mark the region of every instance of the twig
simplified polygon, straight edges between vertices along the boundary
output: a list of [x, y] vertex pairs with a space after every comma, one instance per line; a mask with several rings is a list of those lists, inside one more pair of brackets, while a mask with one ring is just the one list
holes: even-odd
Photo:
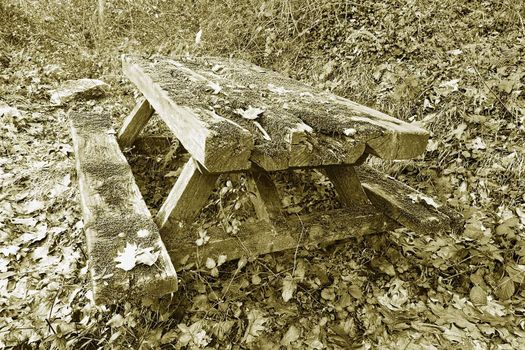
[[46, 318], [46, 320], [45, 318], [46, 322], [51, 330], [55, 335], [57, 334], [54, 328], [50, 322], [49, 319]]
[[292, 276], [294, 276], [296, 268], [297, 262], [297, 256], [301, 241], [302, 241], [304, 231], [305, 231], [304, 223], [302, 221], [299, 215], [297, 215], [302, 227], [298, 242], [297, 241], [296, 250], [295, 248], [293, 263]]
[[53, 301], [51, 305], [48, 317], [48, 319], [51, 319], [54, 306], [56, 302], [56, 300], [60, 291], [59, 289], [55, 294]]

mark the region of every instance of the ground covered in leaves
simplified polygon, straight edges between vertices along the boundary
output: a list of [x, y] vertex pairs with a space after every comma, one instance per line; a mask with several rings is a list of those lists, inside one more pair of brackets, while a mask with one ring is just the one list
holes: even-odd
[[[107, 2], [103, 24], [92, 1], [21, 1], [0, 2], [0, 348], [84, 349], [107, 348], [238, 348], [272, 349], [276, 348], [515, 349], [525, 348], [525, 187], [521, 178], [525, 169], [525, 69], [525, 5], [520, 0], [486, 1], [338, 1], [173, 1], [151, 0], [140, 4], [126, 0]], [[425, 157], [409, 162], [373, 163], [410, 185], [456, 208], [467, 219], [464, 232], [424, 236], [403, 229], [311, 250], [303, 249], [222, 264], [219, 260], [181, 273], [181, 291], [150, 305], [95, 306], [92, 302], [67, 112], [76, 103], [102, 106], [117, 125], [133, 106], [134, 88], [120, 75], [119, 54], [131, 52], [235, 56], [244, 58], [377, 108], [396, 117], [420, 123], [433, 133]], [[179, 171], [171, 165], [176, 152], [133, 163], [148, 204], [154, 209], [166, 195], [159, 188], [168, 187]], [[207, 210], [219, 214], [215, 219], [235, 230], [235, 218], [249, 214], [244, 203], [242, 179], [223, 179]], [[57, 105], [50, 102], [50, 92], [66, 79], [98, 78], [111, 86], [103, 99]], [[322, 175], [295, 174], [308, 184], [299, 191], [286, 191], [285, 204], [290, 212], [306, 210], [314, 205], [329, 207], [330, 189]], [[151, 185], [153, 168], [169, 174]]]

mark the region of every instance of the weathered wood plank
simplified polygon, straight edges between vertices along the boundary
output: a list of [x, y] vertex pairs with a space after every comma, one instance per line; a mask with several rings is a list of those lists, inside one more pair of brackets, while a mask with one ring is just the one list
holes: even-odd
[[208, 243], [199, 247], [194, 243], [198, 236], [190, 234], [179, 236], [178, 240], [167, 243], [169, 253], [178, 268], [191, 263], [195, 263], [202, 267], [208, 257], [216, 259], [220, 255], [226, 255], [227, 260], [233, 260], [245, 256], [254, 256], [305, 246], [334, 242], [339, 240], [392, 230], [400, 226], [396, 223], [371, 207], [358, 209], [345, 208], [321, 214], [313, 214], [290, 219], [277, 225], [273, 225], [263, 220], [246, 222], [235, 236], [230, 235], [220, 228], [207, 231], [210, 238]]
[[[278, 89], [269, 82], [266, 71], [256, 66], [247, 65], [242, 61], [207, 58], [203, 59], [186, 59], [184, 63], [192, 70], [209, 81], [219, 84], [225, 97], [221, 100], [222, 104], [227, 105], [246, 107], [252, 105], [265, 111], [258, 120], [273, 140], [256, 139], [256, 146], [252, 154], [251, 160], [267, 171], [283, 170], [292, 167], [309, 167], [333, 164], [351, 164], [364, 152], [365, 143], [340, 133], [335, 138], [332, 132], [328, 135], [316, 133], [314, 129], [302, 120], [301, 115], [293, 110], [293, 101], [287, 99], [285, 88]], [[237, 118], [239, 116], [228, 114], [228, 110], [223, 109], [223, 113], [229, 118]], [[207, 60], [213, 61], [213, 66]]]
[[184, 166], [182, 171], [164, 203], [161, 207], [155, 219], [155, 221], [159, 227], [164, 240], [173, 239], [177, 240], [177, 237], [168, 237], [168, 233], [177, 231], [195, 217], [205, 204], [211, 193], [216, 183], [218, 176], [217, 174], [202, 174], [196, 161], [191, 158]]
[[184, 81], [176, 80], [171, 74], [172, 70], [163, 68], [161, 63], [156, 65], [152, 62], [135, 56], [128, 56], [123, 59], [123, 69], [125, 74], [140, 90], [172, 132], [193, 157], [210, 172], [223, 172], [247, 169], [251, 166], [248, 160], [253, 146], [253, 137], [250, 132], [231, 120], [222, 117], [209, 109], [194, 104], [200, 97], [189, 92]]
[[[268, 171], [284, 170], [290, 167], [309, 167], [318, 165], [348, 163], [355, 161], [364, 151], [365, 144], [342, 134], [336, 138], [326, 135], [318, 135], [295, 114], [290, 112], [282, 99], [268, 96], [266, 92], [254, 86], [256, 83], [243, 78], [242, 74], [229, 74], [229, 68], [215, 70], [204, 58], [186, 58], [180, 61], [157, 57], [140, 65], [147, 66], [149, 61], [151, 69], [147, 70], [150, 75], [170, 75], [172, 84], [164, 84], [165, 89], [171, 93], [170, 97], [176, 101], [187, 101], [186, 105], [196, 110], [212, 110], [216, 114], [226, 118], [250, 131], [254, 137], [255, 145], [250, 159], [264, 169]], [[261, 114], [254, 116], [255, 121], [242, 118], [241, 113], [258, 109]], [[234, 65], [235, 61], [229, 62]]]
[[338, 195], [340, 200], [344, 206], [351, 207], [371, 204], [361, 185], [360, 181], [353, 166], [335, 165], [337, 166], [329, 166], [324, 168], [324, 170], [329, 179], [332, 183]]
[[424, 152], [428, 139], [428, 132], [416, 125], [407, 123], [365, 106], [327, 92], [320, 91], [298, 81], [285, 77], [281, 74], [264, 69], [243, 61], [217, 58], [206, 58], [211, 66], [223, 68], [217, 70], [217, 74], [226, 75], [230, 80], [243, 81], [254, 89], [265, 95], [268, 100], [275, 100], [286, 107], [288, 113], [297, 117], [313, 128], [314, 132], [331, 136], [336, 135], [345, 136], [359, 143], [366, 143], [373, 154], [385, 159], [405, 159], [417, 156]]
[[456, 213], [453, 209], [446, 207], [435, 207], [426, 203], [425, 200], [429, 198], [416, 190], [400, 182], [365, 165], [356, 167], [357, 174], [368, 197], [374, 205], [390, 217], [415, 232], [429, 234], [451, 230], [458, 230], [462, 225], [462, 219], [460, 214]]
[[[268, 100], [256, 90], [252, 89], [243, 82], [230, 80], [227, 76], [214, 73], [212, 67], [208, 66], [204, 60], [197, 58], [191, 59], [187, 58], [184, 62], [166, 59], [155, 66], [170, 70], [173, 78], [185, 82], [184, 88], [194, 95], [199, 96], [199, 101], [193, 101], [193, 105], [205, 109], [213, 108], [214, 112], [231, 120], [249, 130], [254, 137], [255, 146], [250, 160], [264, 167], [267, 171], [282, 170], [289, 168], [289, 155], [294, 147], [293, 140], [305, 139], [312, 129], [296, 117], [289, 115], [276, 101]], [[241, 116], [242, 112], [250, 110], [256, 108], [262, 111], [260, 116], [255, 116], [255, 120], [247, 120]]]
[[280, 197], [273, 181], [268, 173], [261, 169], [261, 170], [248, 173], [246, 181], [247, 189], [250, 195], [250, 199], [254, 207], [256, 214], [259, 219], [267, 222], [271, 222], [281, 215], [282, 206]]
[[121, 127], [117, 135], [117, 139], [121, 147], [124, 148], [132, 146], [135, 140], [140, 133], [148, 122], [153, 114], [154, 110], [147, 100], [143, 98], [141, 98], [136, 105], [129, 115], [125, 118]]
[[[94, 296], [97, 303], [110, 303], [128, 298], [157, 297], [177, 290], [177, 275], [156, 227], [138, 189], [129, 165], [120, 150], [108, 116], [86, 111], [75, 111], [70, 113], [72, 137], [76, 159], [76, 166], [80, 190], [80, 202], [82, 208], [87, 245], [90, 262]], [[119, 268], [115, 259], [130, 244], [140, 249], [149, 251], [153, 257], [157, 256], [154, 265], [138, 264], [129, 271]]]

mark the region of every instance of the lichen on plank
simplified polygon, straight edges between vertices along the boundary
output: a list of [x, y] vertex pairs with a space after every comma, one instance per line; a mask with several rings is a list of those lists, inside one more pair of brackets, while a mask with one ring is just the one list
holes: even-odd
[[[177, 278], [174, 267], [168, 255], [159, 233], [136, 185], [129, 165], [120, 150], [107, 115], [106, 122], [101, 114], [85, 111], [70, 111], [71, 130], [76, 160], [76, 167], [79, 180], [80, 194], [88, 251], [94, 296], [97, 303], [112, 303], [126, 298], [137, 299], [145, 297], [153, 298], [177, 290]], [[148, 249], [156, 258], [155, 264], [151, 266], [139, 264], [127, 271], [117, 267], [116, 259], [129, 244], [142, 249]]]
[[[250, 87], [257, 92], [266, 101], [277, 101], [278, 106], [286, 106], [287, 115], [294, 116], [312, 127], [315, 132], [327, 135], [346, 135], [360, 142], [366, 142], [375, 155], [387, 159], [399, 159], [412, 158], [424, 152], [428, 138], [428, 133], [418, 126], [404, 122], [373, 109], [324, 91], [319, 90], [305, 84], [276, 73], [239, 60], [215, 58], [202, 59], [190, 68], [197, 69], [207, 63], [208, 70], [215, 68], [214, 77], [223, 76], [241, 85]], [[187, 59], [186, 61], [195, 61], [198, 59]]]
[[463, 224], [461, 216], [452, 209], [445, 206], [434, 206], [413, 199], [419, 196], [424, 196], [416, 190], [386, 175], [381, 173], [366, 165], [356, 167], [357, 174], [367, 195], [374, 205], [387, 215], [413, 231], [425, 234], [431, 234], [453, 230], [458, 230]]
[[233, 121], [219, 115], [202, 103], [199, 95], [184, 85], [192, 83], [187, 80], [182, 80], [173, 75], [174, 70], [164, 66], [160, 62], [156, 65], [152, 61], [136, 56], [128, 56], [123, 59], [123, 69], [130, 80], [135, 84], [148, 100], [157, 113], [186, 149], [210, 172], [219, 172], [242, 170], [247, 169], [250, 165], [248, 159], [253, 148], [253, 136], [249, 131]]

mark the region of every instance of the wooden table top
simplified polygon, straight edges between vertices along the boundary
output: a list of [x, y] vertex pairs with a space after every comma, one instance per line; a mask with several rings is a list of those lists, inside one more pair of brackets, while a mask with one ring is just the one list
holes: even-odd
[[240, 60], [208, 57], [174, 59], [158, 56], [147, 58], [136, 56], [124, 56], [123, 61], [124, 74], [135, 84], [169, 128], [193, 157], [210, 172], [240, 171], [250, 168], [252, 163], [268, 171], [282, 170], [295, 167], [315, 167], [340, 164], [353, 164], [368, 152], [383, 159], [410, 159], [425, 152], [429, 134], [426, 130], [352, 101], [312, 87], [274, 72]]

